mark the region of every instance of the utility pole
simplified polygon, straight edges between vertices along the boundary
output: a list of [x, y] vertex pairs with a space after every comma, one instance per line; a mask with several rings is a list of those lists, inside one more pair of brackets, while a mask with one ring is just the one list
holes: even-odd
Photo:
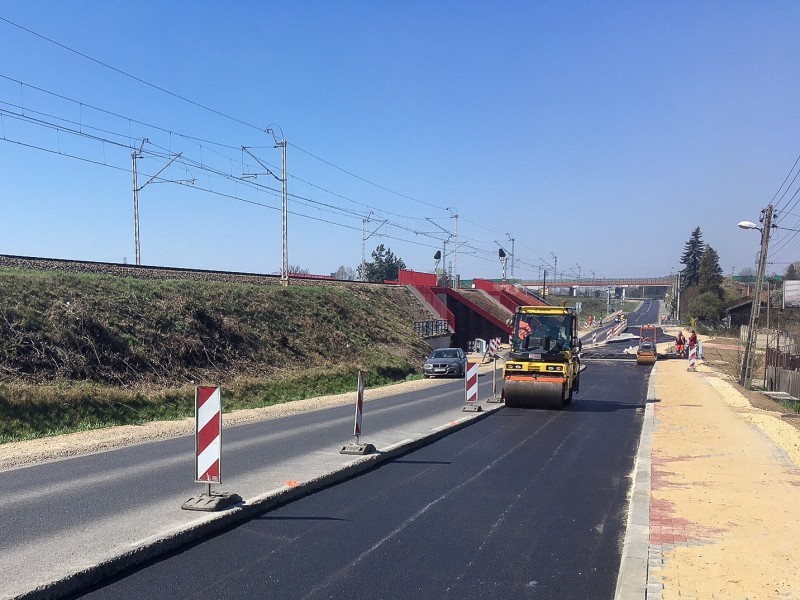
[[141, 263], [140, 244], [139, 215], [138, 195], [139, 189], [137, 179], [137, 160], [142, 154], [144, 144], [150, 140], [143, 137], [139, 150], [133, 150], [132, 155], [133, 192], [134, 227], [135, 247], [135, 263], [138, 267]]
[[365, 234], [365, 229], [366, 223], [370, 221], [370, 216], [374, 213], [371, 210], [366, 217], [362, 221], [362, 238], [361, 267], [360, 272], [361, 276], [360, 278], [361, 282], [366, 281], [365, 270], [365, 243], [366, 239]]
[[282, 183], [282, 254], [281, 277], [280, 281], [282, 286], [289, 286], [288, 237], [288, 223], [287, 162], [286, 157], [287, 147], [287, 143], [282, 131], [280, 139], [272, 127], [268, 127], [265, 131], [273, 136], [274, 144], [274, 148], [281, 148], [282, 152], [282, 176], [278, 177], [265, 163], [251, 152], [248, 147], [242, 146], [242, 150], [252, 157], [270, 175], [278, 181]]
[[[143, 157], [143, 152], [144, 144], [149, 142], [148, 138], [143, 138], [141, 143], [139, 149], [132, 152], [133, 199], [134, 217], [135, 255], [135, 262], [137, 266], [141, 266], [140, 238], [139, 215], [139, 202], [138, 193], [154, 180], [176, 160], [180, 157], [182, 153], [176, 155], [154, 175], [149, 178], [142, 186], [138, 186], [138, 180], [137, 159]], [[194, 183], [193, 179], [191, 180], [170, 180], [170, 182], [177, 183]]]
[[[754, 288], [752, 305], [747, 337], [742, 364], [740, 383], [746, 389], [750, 389], [757, 336], [754, 330], [757, 326], [760, 312], [760, 295], [766, 266], [770, 234], [772, 226], [773, 207], [770, 203], [762, 212], [761, 222], [763, 222], [763, 229], [761, 229], [761, 245], [757, 276]], [[756, 228], [752, 223], [748, 223], [746, 228]]]
[[[436, 227], [444, 232], [447, 236], [443, 240], [443, 249], [441, 259], [443, 263], [443, 274], [445, 278], [445, 283], [447, 280], [447, 243], [450, 238], [455, 237], [451, 233], [441, 226], [433, 221], [431, 218], [425, 217], [426, 220]], [[457, 243], [456, 245], [456, 251], [457, 249]]]
[[281, 179], [282, 185], [282, 262], [281, 285], [288, 286], [289, 282], [288, 273], [289, 268], [288, 257], [288, 208], [287, 177], [287, 162], [286, 160], [287, 146], [286, 138], [282, 135], [279, 141], [273, 129], [269, 128], [266, 131], [272, 134], [275, 142], [275, 148], [280, 147], [282, 150], [282, 175]]
[[510, 233], [505, 233], [509, 239], [511, 243], [511, 256], [510, 261], [511, 265], [510, 272], [512, 281], [515, 277], [514, 273], [515, 253], [515, 238], [511, 237]]
[[366, 235], [365, 227], [367, 222], [370, 222], [370, 216], [374, 213], [371, 210], [368, 215], [362, 220], [362, 247], [361, 270], [361, 281], [366, 281], [365, 268], [365, 241], [374, 235], [382, 226], [388, 222], [388, 219], [384, 220], [368, 235]]
[[455, 241], [453, 253], [454, 253], [453, 262], [453, 273], [455, 281], [455, 286], [456, 290], [459, 286], [459, 280], [460, 278], [458, 273], [457, 260], [459, 243], [458, 240], [458, 220], [459, 216], [457, 212], [453, 211], [449, 206], [447, 210], [451, 212], [452, 217], [455, 221]]
[[554, 283], [556, 282], [558, 278], [557, 263], [557, 255], [551, 251], [551, 255], [554, 259], [554, 275], [553, 279]]

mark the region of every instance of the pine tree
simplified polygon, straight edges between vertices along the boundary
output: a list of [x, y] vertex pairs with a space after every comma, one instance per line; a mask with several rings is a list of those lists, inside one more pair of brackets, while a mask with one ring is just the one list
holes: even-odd
[[[373, 262], [365, 262], [364, 269], [365, 279], [370, 282], [382, 282], [386, 280], [397, 280], [400, 268], [405, 270], [406, 266], [403, 260], [395, 256], [389, 248], [385, 248], [382, 243], [372, 252]], [[361, 274], [361, 265], [358, 270], [360, 276]]]
[[699, 226], [695, 228], [685, 246], [683, 254], [680, 261], [685, 267], [683, 270], [684, 278], [683, 280], [686, 287], [694, 286], [698, 285], [700, 277], [699, 278], [700, 265], [705, 249], [705, 244], [702, 240], [702, 234]]
[[717, 295], [722, 300], [724, 296], [722, 285], [724, 279], [722, 269], [719, 264], [719, 258], [717, 253], [712, 247], [708, 246], [705, 250], [701, 259], [698, 272], [698, 289], [701, 294], [706, 293], [712, 293]]

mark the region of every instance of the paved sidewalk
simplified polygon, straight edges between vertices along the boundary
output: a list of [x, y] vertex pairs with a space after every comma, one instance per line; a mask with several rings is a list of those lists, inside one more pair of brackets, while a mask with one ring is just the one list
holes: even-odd
[[659, 360], [653, 372], [655, 393], [650, 461], [649, 545], [646, 596], [649, 600], [698, 599], [800, 599], [800, 436], [797, 429], [780, 420], [778, 414], [753, 408], [735, 387], [701, 363], [697, 372], [688, 372], [685, 360]]

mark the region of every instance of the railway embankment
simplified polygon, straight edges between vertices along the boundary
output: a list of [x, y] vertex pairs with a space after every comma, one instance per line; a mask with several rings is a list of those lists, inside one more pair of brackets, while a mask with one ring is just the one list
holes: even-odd
[[182, 273], [169, 269], [159, 277], [137, 275], [138, 271], [94, 263], [38, 263], [0, 263], [0, 443], [107, 426], [191, 416], [195, 384], [222, 384], [226, 410], [256, 407], [354, 389], [357, 370], [367, 370], [369, 387], [415, 377], [429, 348], [413, 331], [413, 322], [424, 317], [424, 309], [404, 287], [369, 285], [273, 285], [238, 276], [232, 279], [197, 271]]

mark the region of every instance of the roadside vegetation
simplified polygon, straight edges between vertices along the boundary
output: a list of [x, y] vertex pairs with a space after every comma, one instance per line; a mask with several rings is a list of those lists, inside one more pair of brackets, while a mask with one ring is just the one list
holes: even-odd
[[424, 317], [416, 301], [404, 288], [309, 286], [284, 287], [185, 280], [151, 281], [102, 275], [2, 269], [0, 273], [0, 443], [87, 429], [193, 415], [194, 385], [222, 385], [225, 411], [257, 407], [355, 389], [358, 370], [366, 370], [368, 387], [416, 377], [429, 347], [413, 334], [412, 321]]

